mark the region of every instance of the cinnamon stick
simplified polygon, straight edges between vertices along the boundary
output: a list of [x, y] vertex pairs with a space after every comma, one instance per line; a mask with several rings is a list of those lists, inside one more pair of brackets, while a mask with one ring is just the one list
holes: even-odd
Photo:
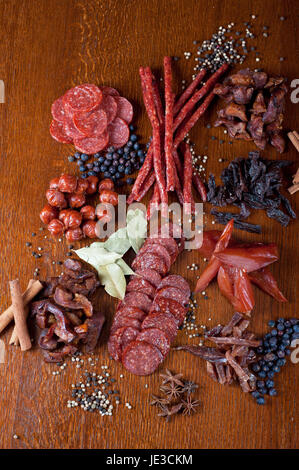
[[295, 193], [299, 190], [299, 183], [295, 184], [289, 187], [288, 190], [291, 195]]
[[[29, 289], [27, 288], [25, 292], [23, 294], [23, 302], [25, 306], [43, 289], [43, 285], [40, 281], [36, 280]], [[11, 305], [7, 310], [0, 315], [0, 333], [6, 328], [13, 319], [14, 318], [13, 309]]]
[[290, 132], [287, 134], [289, 138], [298, 152], [299, 152], [299, 139], [297, 137], [298, 134], [295, 132]]
[[13, 314], [15, 322], [17, 334], [20, 342], [21, 350], [24, 351], [29, 350], [32, 346], [27, 326], [23, 299], [20, 286], [19, 280], [18, 279], [9, 282], [12, 301]]
[[[18, 346], [20, 345], [19, 339], [17, 335], [16, 326], [14, 326], [14, 327], [11, 338], [10, 337], [9, 345], [13, 345]], [[32, 285], [33, 285], [35, 281], [34, 279], [30, 279], [28, 284], [27, 289], [30, 289]], [[25, 315], [27, 319], [29, 311], [29, 307], [27, 304], [24, 308], [25, 310]]]

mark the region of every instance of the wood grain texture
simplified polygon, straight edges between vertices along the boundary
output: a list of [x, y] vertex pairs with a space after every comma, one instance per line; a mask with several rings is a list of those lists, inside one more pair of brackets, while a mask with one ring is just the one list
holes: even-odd
[[[67, 248], [65, 243], [43, 238], [47, 232], [39, 232], [38, 214], [45, 201], [45, 193], [49, 179], [65, 171], [77, 171], [66, 159], [72, 148], [55, 142], [48, 133], [51, 103], [69, 87], [86, 81], [115, 86], [134, 103], [138, 131], [146, 140], [149, 135], [149, 126], [142, 105], [138, 71], [139, 65], [150, 65], [160, 75], [163, 55], [183, 55], [184, 51], [196, 52], [192, 41], [209, 38], [218, 27], [232, 21], [238, 24], [248, 20], [251, 14], [257, 14], [255, 30], [260, 31], [263, 25], [269, 26], [269, 39], [254, 40], [261, 54], [260, 66], [270, 73], [281, 73], [290, 79], [299, 78], [298, 59], [298, 3], [294, 0], [235, 1], [229, 0], [67, 0], [0, 0], [1, 30], [0, 50], [1, 54], [0, 78], [5, 84], [6, 103], [0, 105], [0, 181], [1, 263], [0, 278], [2, 311], [9, 305], [8, 284], [9, 279], [20, 278], [24, 289], [37, 263], [25, 243], [33, 231], [38, 234], [33, 240], [34, 249], [40, 244], [44, 247], [45, 255], [38, 264], [42, 277], [59, 271], [50, 262], [64, 258]], [[8, 344], [12, 328], [3, 337], [6, 344], [6, 364], [0, 364], [0, 448], [297, 448], [299, 443], [298, 426], [298, 388], [299, 366], [290, 363], [278, 377], [279, 397], [267, 401], [267, 406], [259, 407], [236, 387], [222, 387], [207, 378], [203, 362], [182, 352], [169, 354], [163, 365], [198, 382], [201, 405], [198, 415], [190, 418], [177, 417], [168, 424], [156, 417], [156, 412], [148, 405], [150, 393], [158, 393], [159, 381], [158, 373], [146, 378], [135, 377], [125, 372], [121, 366], [109, 360], [105, 343], [107, 339], [115, 302], [101, 291], [99, 302], [108, 319], [98, 352], [99, 364], [110, 363], [113, 375], [117, 378], [123, 402], [129, 401], [133, 406], [132, 411], [120, 404], [119, 411], [109, 418], [66, 408], [71, 383], [75, 383], [81, 372], [69, 366], [59, 377], [52, 377], [53, 366], [44, 364], [37, 349], [23, 353]], [[256, 290], [256, 304], [251, 328], [258, 333], [265, 333], [268, 319], [296, 315], [298, 283], [298, 221], [285, 229], [256, 210], [249, 221], [262, 223], [263, 229], [262, 240], [277, 242], [282, 259], [272, 267], [282, 289], [289, 300], [289, 304], [280, 304]], [[219, 175], [224, 165], [217, 162], [220, 157], [228, 161], [253, 149], [253, 144], [241, 142], [218, 144], [224, 129], [207, 130], [204, 125], [214, 120], [219, 102], [194, 129], [192, 135], [198, 153], [208, 155], [207, 171]], [[228, 321], [232, 313], [230, 306], [220, 295], [215, 285], [208, 288], [208, 301], [199, 297], [198, 322], [209, 325]], [[195, 261], [202, 268], [204, 263], [195, 252], [183, 254], [173, 267], [173, 271], [185, 275], [194, 288], [196, 276], [185, 267]], [[175, 66], [175, 79], [178, 91], [181, 79], [190, 80], [194, 63], [193, 58], [188, 61], [181, 59]], [[299, 108], [287, 98], [286, 128], [299, 129]], [[290, 144], [285, 157], [298, 163], [298, 155]], [[272, 159], [278, 156], [271, 147], [262, 154]], [[253, 55], [246, 60], [245, 66], [257, 67]], [[253, 240], [257, 237], [241, 233], [241, 239]], [[291, 198], [298, 210], [298, 194]], [[184, 333], [180, 333], [177, 342], [185, 341]], [[211, 218], [207, 216], [207, 227], [212, 227]], [[14, 432], [21, 437], [17, 440], [12, 439]], [[284, 22], [278, 20], [281, 15], [288, 19]], [[279, 62], [279, 56], [287, 57], [284, 62]], [[218, 140], [210, 140], [213, 134]]]

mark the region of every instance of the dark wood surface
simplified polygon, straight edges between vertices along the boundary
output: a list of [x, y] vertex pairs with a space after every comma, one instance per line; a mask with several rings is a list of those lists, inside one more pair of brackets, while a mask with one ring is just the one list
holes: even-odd
[[[45, 201], [45, 193], [49, 180], [63, 171], [78, 171], [67, 159], [73, 148], [54, 142], [48, 131], [51, 103], [68, 88], [83, 82], [113, 85], [135, 104], [137, 129], [146, 141], [149, 135], [149, 125], [142, 106], [138, 70], [139, 65], [149, 65], [160, 73], [163, 56], [168, 54], [182, 56], [184, 51], [196, 52], [192, 41], [209, 38], [218, 27], [232, 21], [238, 24], [249, 21], [251, 13], [257, 15], [254, 29], [260, 36], [253, 42], [260, 52], [261, 61], [258, 65], [270, 73], [283, 74], [291, 80], [298, 77], [298, 1], [276, 1], [133, 0], [78, 1], [66, 0], [1, 0], [0, 78], [5, 82], [6, 102], [0, 105], [0, 177], [1, 187], [0, 210], [1, 232], [1, 311], [9, 305], [8, 281], [19, 277], [24, 288], [37, 265], [41, 268], [41, 276], [60, 271], [50, 261], [63, 259], [67, 250], [67, 244], [43, 239], [45, 232], [40, 233], [38, 214]], [[104, 335], [97, 353], [99, 366], [108, 363], [121, 391], [122, 403], [112, 417], [102, 417], [75, 409], [66, 409], [66, 402], [70, 395], [70, 386], [82, 372], [69, 365], [62, 375], [54, 377], [51, 372], [57, 368], [43, 363], [40, 352], [35, 349], [25, 353], [8, 345], [11, 329], [2, 336], [6, 345], [6, 362], [0, 365], [0, 448], [294, 448], [298, 447], [298, 365], [289, 362], [277, 379], [278, 397], [267, 400], [266, 406], [260, 407], [237, 387], [222, 387], [207, 378], [203, 361], [184, 353], [171, 352], [163, 365], [199, 383], [198, 397], [201, 403], [198, 415], [189, 418], [175, 417], [169, 424], [156, 416], [156, 410], [149, 406], [149, 394], [159, 392], [159, 373], [143, 378], [130, 375], [119, 365], [108, 359], [106, 341], [115, 303], [102, 290], [99, 302], [108, 319]], [[265, 334], [269, 319], [296, 315], [298, 282], [297, 221], [285, 229], [259, 212], [255, 212], [249, 221], [262, 223], [264, 233], [259, 237], [239, 233], [242, 239], [257, 239], [278, 244], [282, 259], [272, 267], [280, 285], [289, 300], [289, 304], [280, 304], [256, 290], [256, 305], [252, 318], [251, 330]], [[240, 142], [229, 145], [227, 136], [223, 145], [218, 144], [224, 129], [207, 130], [204, 125], [215, 119], [217, 104], [191, 133], [198, 153], [208, 155], [207, 170], [219, 175], [224, 164], [217, 161], [219, 157], [225, 158], [226, 162], [253, 149], [253, 144]], [[232, 313], [230, 306], [220, 295], [216, 286], [208, 287], [208, 299], [199, 298], [198, 323], [209, 325], [228, 321]], [[185, 275], [194, 288], [196, 275], [186, 269], [187, 263], [196, 262], [202, 268], [204, 263], [195, 251], [182, 255], [171, 270]], [[195, 60], [193, 56], [188, 62], [183, 57], [175, 66], [177, 89], [182, 78], [190, 80]], [[285, 123], [287, 128], [299, 129], [299, 105], [292, 104], [288, 96]], [[35, 249], [40, 243], [47, 253], [37, 264], [24, 242], [32, 239]], [[299, 161], [295, 151], [290, 144], [285, 156], [290, 160]], [[267, 148], [262, 155], [272, 158], [279, 158], [272, 148]], [[269, 26], [269, 39], [263, 38], [260, 33], [263, 25]], [[257, 65], [252, 54], [243, 65], [253, 67]], [[177, 344], [185, 341], [184, 333], [179, 334]], [[291, 200], [298, 209], [298, 194]], [[130, 411], [123, 405], [127, 401], [133, 405]], [[207, 226], [212, 227], [211, 218], [207, 216]], [[38, 234], [34, 240], [31, 236], [32, 231]], [[287, 21], [278, 20], [282, 14]]]

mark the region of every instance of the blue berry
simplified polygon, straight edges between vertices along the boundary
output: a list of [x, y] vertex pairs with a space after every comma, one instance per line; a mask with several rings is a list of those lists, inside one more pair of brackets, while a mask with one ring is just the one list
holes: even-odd
[[277, 353], [277, 356], [280, 358], [284, 358], [285, 356], [285, 351], [281, 350], [280, 349]]
[[256, 363], [252, 365], [252, 368], [253, 372], [258, 372], [260, 371], [260, 367], [258, 363]]
[[135, 143], [133, 147], [135, 151], [136, 150], [139, 150], [139, 146], [140, 147], [139, 143]]
[[137, 156], [142, 157], [144, 154], [143, 150], [140, 149], [139, 151], [138, 149]]
[[260, 398], [257, 398], [256, 402], [258, 403], [256, 404], [263, 405], [265, 404], [265, 399], [263, 397], [258, 397]]
[[289, 349], [285, 349], [285, 353], [288, 357], [291, 353], [291, 350]]
[[127, 147], [132, 147], [133, 145], [133, 141], [129, 140], [127, 143]]
[[267, 388], [266, 387], [263, 387], [259, 388], [259, 393], [262, 395], [266, 395], [267, 393]]
[[267, 388], [273, 388], [274, 386], [274, 381], [270, 380], [267, 380], [265, 383]]
[[74, 155], [75, 159], [80, 159], [81, 155], [81, 153], [80, 152], [76, 152]]
[[79, 171], [81, 172], [85, 172], [86, 171], [86, 167], [82, 165], [79, 167]]
[[114, 151], [114, 147], [112, 146], [108, 148], [107, 151], [109, 153], [113, 153]]
[[116, 170], [112, 165], [109, 169], [109, 173], [112, 175], [114, 175], [116, 172]]
[[105, 157], [101, 156], [100, 156], [98, 160], [98, 161], [101, 165], [105, 160]]
[[103, 176], [105, 177], [103, 178], [110, 178], [111, 176], [110, 172], [109, 171], [105, 171]]
[[299, 324], [297, 324], [293, 326], [293, 331], [297, 333], [299, 332]]
[[125, 173], [126, 175], [130, 175], [132, 173], [132, 169], [131, 166], [127, 166], [125, 169]]
[[88, 172], [88, 176], [96, 176], [96, 173], [92, 170]]
[[128, 185], [132, 185], [134, 182], [134, 178], [127, 178], [126, 182], [127, 182]]
[[107, 168], [107, 166], [103, 164], [103, 166], [102, 164], [100, 168], [101, 172], [104, 172], [102, 173], [106, 172]]
[[95, 153], [94, 156], [94, 158], [98, 159], [100, 157], [100, 153]]
[[277, 396], [277, 390], [275, 388], [271, 388], [268, 392], [269, 395], [272, 396]]
[[277, 345], [277, 339], [276, 337], [272, 337], [269, 341], [269, 345], [272, 346], [272, 347]]
[[69, 162], [74, 162], [75, 161], [75, 157], [73, 156], [69, 156], [68, 159]]
[[282, 331], [284, 330], [284, 324], [280, 323], [278, 323], [277, 328], [277, 330]]
[[130, 139], [130, 141], [134, 142], [138, 141], [136, 140], [138, 139], [136, 134], [131, 134]]
[[121, 178], [121, 174], [118, 172], [115, 173], [115, 178], [117, 179]]
[[117, 151], [118, 154], [121, 155], [124, 153], [124, 149], [123, 148], [119, 148]]
[[277, 332], [278, 333], [276, 329], [272, 329], [274, 330], [271, 330], [271, 335], [273, 336], [277, 336]]
[[98, 166], [94, 166], [93, 169], [93, 170], [95, 173], [99, 173], [100, 171], [99, 167]]
[[271, 379], [275, 376], [275, 372], [271, 371], [269, 371], [267, 375], [268, 378]]
[[84, 172], [81, 176], [81, 178], [86, 179], [87, 178], [87, 174], [85, 173]]
[[276, 373], [280, 372], [280, 367], [276, 365], [273, 367], [273, 371]]
[[284, 358], [280, 358], [282, 359], [278, 359], [276, 363], [276, 365], [280, 367], [285, 365], [286, 363], [286, 359]]
[[274, 320], [270, 320], [268, 323], [268, 326], [273, 327], [275, 326], [275, 321]]
[[123, 147], [123, 150], [125, 154], [129, 152], [130, 150], [128, 146], [127, 145]]
[[133, 132], [135, 129], [135, 128], [131, 123], [129, 126], [129, 130]]
[[250, 394], [255, 398], [259, 398], [260, 396], [259, 392], [258, 391], [254, 391]]
[[89, 158], [90, 157], [86, 154], [81, 154], [81, 160], [83, 161], [87, 161]]
[[266, 372], [262, 371], [261, 370], [258, 374], [259, 377], [264, 378], [266, 377]]
[[267, 372], [271, 369], [267, 366], [263, 366], [262, 370], [265, 372]]
[[118, 168], [119, 173], [124, 173], [125, 169], [126, 168], [122, 165], [119, 165]]
[[264, 381], [257, 381], [257, 388], [261, 388], [264, 387]]

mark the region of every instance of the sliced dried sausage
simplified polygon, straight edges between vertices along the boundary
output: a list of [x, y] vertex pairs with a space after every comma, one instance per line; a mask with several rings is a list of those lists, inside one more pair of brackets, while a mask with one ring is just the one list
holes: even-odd
[[106, 114], [107, 118], [107, 125], [111, 123], [115, 118], [117, 113], [117, 105], [115, 100], [113, 96], [105, 94], [103, 94], [103, 98], [100, 104], [99, 109], [103, 109]]
[[102, 93], [100, 89], [94, 85], [90, 84], [82, 84], [84, 85], [79, 85], [67, 91], [63, 97], [63, 104], [68, 106], [73, 112], [87, 112], [91, 111], [97, 107], [100, 103], [102, 98]]
[[74, 144], [77, 150], [78, 150], [89, 155], [96, 153], [102, 150], [107, 146], [109, 139], [109, 135], [107, 131], [104, 131], [104, 133], [98, 136], [94, 137], [88, 137], [78, 138], [74, 139]]
[[161, 330], [157, 328], [148, 328], [139, 333], [136, 339], [136, 341], [144, 341], [155, 346], [160, 350], [163, 355], [164, 356], [165, 356], [169, 353], [171, 343], [169, 337]]
[[167, 271], [169, 271], [172, 263], [171, 261], [171, 257], [168, 251], [163, 245], [156, 243], [147, 244], [145, 243], [142, 247], [138, 254], [138, 256], [140, 256], [145, 253], [152, 253], [160, 257], [165, 261], [167, 269]]
[[54, 119], [51, 123], [50, 128], [50, 133], [53, 138], [57, 141], [61, 143], [71, 143], [74, 141], [73, 140], [65, 131], [64, 123], [61, 122]]
[[119, 92], [114, 88], [107, 86], [101, 86], [100, 89], [101, 90], [103, 94], [108, 95], [115, 96], [119, 96]]
[[179, 253], [178, 245], [177, 244], [175, 240], [171, 237], [162, 237], [156, 236], [158, 237], [151, 237], [147, 239], [144, 245], [157, 244], [159, 244], [165, 247], [169, 253], [171, 258], [171, 262], [174, 263]]
[[176, 338], [179, 322], [172, 314], [168, 312], [158, 311], [153, 311], [146, 317], [141, 326], [141, 329], [154, 328], [158, 328], [165, 332], [165, 333], [169, 338], [171, 342]]
[[122, 97], [118, 96], [120, 97], [115, 97], [115, 100], [117, 104], [117, 116], [124, 120], [128, 125], [132, 120], [133, 116], [133, 109], [132, 105], [126, 98]]
[[116, 117], [108, 126], [109, 140], [109, 144], [114, 147], [117, 148], [123, 147], [127, 142], [129, 138], [129, 128], [126, 122], [122, 119], [118, 117]]
[[132, 279], [128, 284], [126, 290], [128, 292], [141, 292], [147, 295], [152, 299], [154, 298], [155, 294], [155, 288], [146, 280], [139, 277], [135, 277], [135, 279]]
[[124, 306], [121, 301], [118, 306], [116, 312], [115, 317], [119, 315], [119, 314], [135, 318], [142, 321], [144, 318], [146, 314], [144, 311], [139, 308], [130, 306]]
[[138, 292], [128, 292], [121, 303], [122, 306], [129, 306], [136, 307], [142, 310], [147, 313], [150, 310], [152, 302], [150, 298], [150, 297], [145, 294]]
[[187, 312], [187, 308], [183, 307], [180, 303], [175, 300], [168, 298], [161, 297], [157, 297], [154, 302], [150, 313], [159, 311], [163, 312], [168, 313], [174, 316], [180, 326], [182, 324], [185, 318]]
[[158, 287], [158, 290], [164, 287], [169, 286], [175, 287], [185, 293], [187, 298], [189, 298], [191, 293], [190, 288], [188, 283], [182, 276], [178, 275], [167, 275], [161, 282]]
[[125, 368], [130, 372], [136, 375], [148, 375], [154, 372], [164, 358], [160, 350], [153, 345], [142, 341], [132, 341], [127, 347], [124, 351], [122, 357], [122, 362]]
[[[156, 271], [153, 269], [137, 269], [135, 272], [136, 275], [141, 277], [151, 283], [153, 286], [157, 287], [160, 283], [162, 279], [160, 274]], [[135, 278], [137, 276], [131, 276], [131, 279]]]
[[141, 323], [142, 322], [137, 319], [130, 317], [122, 315], [118, 315], [114, 320], [111, 329], [111, 334], [112, 334], [118, 329], [124, 327], [132, 327], [138, 330], [142, 329], [141, 328]]
[[169, 286], [165, 286], [167, 287], [160, 288], [155, 297], [155, 302], [158, 297], [160, 297], [167, 298], [175, 300], [180, 303], [183, 307], [187, 307], [189, 302], [189, 299], [184, 292], [175, 287]]
[[122, 352], [127, 345], [131, 342], [134, 341], [140, 332], [140, 331], [131, 327], [121, 327], [112, 334], [110, 336], [108, 343], [108, 351], [112, 358], [118, 361], [121, 359]]
[[62, 96], [60, 97], [54, 101], [51, 107], [51, 113], [55, 121], [64, 122], [65, 118], [66, 115], [65, 110], [63, 103], [63, 98]]
[[148, 268], [153, 269], [163, 276], [165, 276], [167, 272], [167, 266], [164, 259], [152, 253], [148, 253], [146, 252], [141, 255], [136, 257], [132, 264], [132, 268], [137, 270], [142, 269], [146, 269]]
[[94, 136], [100, 135], [106, 130], [107, 126], [107, 115], [103, 109], [97, 109], [87, 113], [74, 114], [73, 121], [75, 126], [80, 132], [89, 137]]

